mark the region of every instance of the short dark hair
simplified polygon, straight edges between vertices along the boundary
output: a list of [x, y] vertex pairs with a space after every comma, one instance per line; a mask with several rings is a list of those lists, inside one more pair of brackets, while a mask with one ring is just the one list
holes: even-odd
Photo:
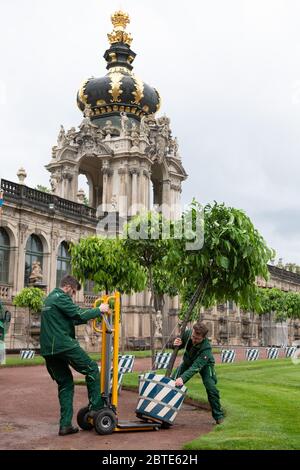
[[68, 285], [72, 287], [74, 289], [78, 291], [81, 289], [81, 285], [76, 278], [70, 275], [66, 275], [61, 279], [60, 283], [60, 287], [64, 287]]
[[203, 338], [207, 335], [209, 330], [203, 322], [198, 322], [194, 324], [193, 327], [194, 330], [197, 335], [201, 335]]

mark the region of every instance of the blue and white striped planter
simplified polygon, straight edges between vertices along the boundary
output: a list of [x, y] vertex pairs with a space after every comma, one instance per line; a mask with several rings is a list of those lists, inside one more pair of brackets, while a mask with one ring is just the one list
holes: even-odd
[[246, 355], [246, 359], [249, 361], [254, 361], [258, 359], [259, 357], [259, 350], [254, 348], [248, 348], [250, 349], [246, 349], [245, 353]]
[[285, 347], [285, 356], [288, 357], [292, 357], [295, 353], [297, 349], [297, 347], [293, 346], [289, 346], [291, 347]]
[[175, 380], [169, 378], [164, 376], [153, 373], [147, 373], [140, 376], [139, 389], [139, 399], [136, 411], [137, 414], [141, 415], [170, 424], [173, 424], [178, 412], [180, 409], [184, 400], [187, 389], [185, 386], [180, 387], [175, 387]]
[[277, 359], [278, 357], [279, 352], [279, 348], [275, 347], [269, 347], [271, 348], [267, 348], [267, 358], [270, 359]]
[[154, 370], [161, 369], [167, 369], [168, 366], [171, 358], [172, 353], [156, 353], [155, 358], [154, 366], [153, 368]]
[[21, 350], [20, 353], [20, 358], [23, 359], [30, 359], [34, 358], [35, 354], [35, 351], [33, 350]]
[[236, 355], [236, 354], [235, 350], [222, 350], [221, 353], [221, 359], [222, 363], [229, 363], [234, 362]]

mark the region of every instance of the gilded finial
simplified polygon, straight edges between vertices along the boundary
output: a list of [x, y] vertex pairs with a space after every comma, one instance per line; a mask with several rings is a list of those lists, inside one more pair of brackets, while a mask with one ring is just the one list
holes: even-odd
[[119, 10], [111, 15], [111, 20], [114, 27], [113, 32], [107, 35], [110, 43], [113, 44], [118, 42], [122, 42], [130, 46], [133, 38], [132, 39], [131, 34], [125, 31], [126, 27], [130, 22], [130, 19], [128, 14]]
[[114, 27], [114, 29], [122, 29], [122, 30], [126, 29], [127, 24], [131, 23], [130, 22], [130, 18], [128, 14], [120, 10], [111, 15], [111, 21]]

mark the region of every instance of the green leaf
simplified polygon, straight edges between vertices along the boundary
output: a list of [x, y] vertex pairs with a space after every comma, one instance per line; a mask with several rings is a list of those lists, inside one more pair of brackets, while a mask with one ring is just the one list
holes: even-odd
[[229, 266], [229, 259], [227, 257], [223, 256], [218, 256], [217, 259], [217, 264], [227, 270], [228, 270]]

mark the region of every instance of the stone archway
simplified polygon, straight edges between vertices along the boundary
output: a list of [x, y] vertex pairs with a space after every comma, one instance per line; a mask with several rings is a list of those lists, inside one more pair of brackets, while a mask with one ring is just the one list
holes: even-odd
[[102, 160], [95, 156], [83, 156], [79, 162], [78, 175], [85, 175], [88, 184], [89, 190], [89, 194], [87, 195], [89, 202], [89, 206], [96, 208], [103, 203], [103, 169]]
[[151, 178], [153, 194], [152, 197], [152, 201], [153, 205], [157, 205], [161, 208], [163, 204], [169, 204], [170, 185], [169, 174], [168, 169], [164, 161], [160, 163], [156, 161], [151, 168]]

